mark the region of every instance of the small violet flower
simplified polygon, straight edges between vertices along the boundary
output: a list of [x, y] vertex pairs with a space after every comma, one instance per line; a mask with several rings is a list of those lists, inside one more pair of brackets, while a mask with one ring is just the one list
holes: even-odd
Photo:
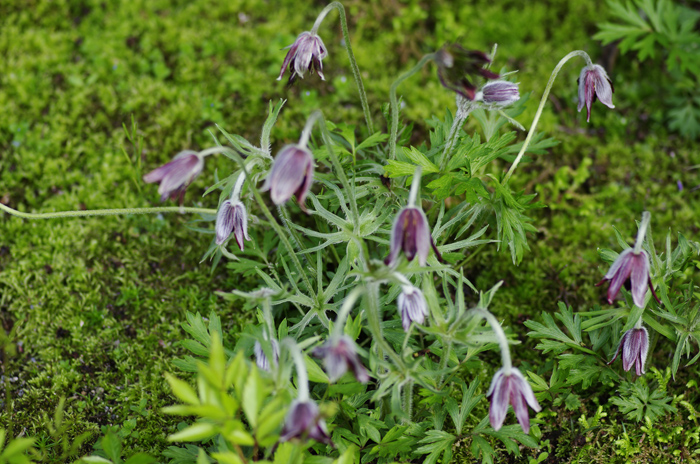
[[477, 87], [473, 82], [474, 76], [478, 75], [488, 79], [496, 79], [500, 76], [483, 67], [491, 62], [486, 54], [480, 51], [468, 50], [457, 44], [445, 44], [435, 55], [435, 61], [438, 67], [438, 75], [441, 82], [444, 87], [457, 93], [469, 100], [474, 100]]
[[487, 83], [482, 87], [480, 91], [476, 93], [475, 100], [482, 101], [486, 104], [498, 107], [502, 107], [510, 105], [516, 102], [520, 99], [519, 90], [519, 84], [501, 80]]
[[276, 205], [284, 204], [295, 194], [299, 205], [305, 211], [304, 202], [313, 181], [314, 161], [311, 153], [307, 148], [291, 144], [282, 148], [276, 157], [272, 168], [261, 190], [270, 190], [271, 198]]
[[292, 404], [290, 409], [287, 415], [281, 432], [280, 441], [284, 442], [296, 438], [302, 439], [311, 438], [319, 442], [332, 445], [325, 422], [320, 415], [319, 409], [315, 402], [308, 400], [305, 401], [295, 400]]
[[622, 351], [622, 357], [623, 367], [625, 371], [629, 371], [634, 364], [637, 377], [645, 374], [644, 366], [648, 352], [649, 346], [649, 338], [647, 329], [643, 327], [639, 327], [627, 331], [623, 336], [620, 342], [613, 358], [608, 364], [613, 363], [617, 358], [621, 349]]
[[220, 245], [224, 243], [232, 233], [233, 233], [239, 248], [242, 252], [244, 249], [244, 240], [250, 240], [247, 231], [247, 214], [245, 206], [240, 201], [234, 200], [226, 200], [221, 205], [217, 214], [215, 227], [216, 235], [216, 244]]
[[614, 262], [605, 276], [596, 286], [600, 286], [606, 281], [611, 281], [607, 294], [608, 303], [611, 304], [619, 292], [624, 282], [629, 278], [631, 286], [632, 297], [635, 305], [641, 308], [644, 308], [644, 298], [647, 292], [647, 288], [651, 288], [652, 293], [656, 300], [660, 302], [651, 283], [649, 258], [647, 254], [644, 250], [640, 250], [639, 253], [635, 253], [633, 248], [628, 248], [622, 252]]
[[392, 227], [390, 246], [390, 254], [385, 260], [385, 264], [392, 266], [396, 263], [400, 252], [403, 251], [408, 261], [412, 261], [417, 254], [420, 266], [425, 266], [431, 245], [439, 260], [442, 260], [441, 256], [434, 243], [429, 228], [427, 218], [421, 209], [413, 206], [409, 206], [402, 209], [397, 216]]
[[314, 357], [323, 358], [324, 366], [331, 382], [334, 383], [339, 379], [350, 369], [358, 382], [365, 383], [369, 381], [369, 376], [367, 371], [361, 362], [356, 352], [354, 343], [348, 336], [342, 336], [338, 337], [333, 337], [325, 343], [313, 351]]
[[590, 119], [591, 107], [597, 96], [601, 103], [611, 108], [615, 108], [612, 101], [612, 95], [614, 91], [612, 83], [603, 67], [599, 65], [592, 65], [591, 67], [587, 66], [582, 69], [578, 81], [578, 111], [580, 112], [585, 105], [587, 109], [587, 123]]
[[530, 425], [530, 420], [527, 405], [536, 412], [540, 412], [541, 408], [533, 392], [531, 386], [517, 368], [511, 368], [510, 374], [506, 374], [503, 368], [496, 372], [486, 396], [490, 399], [489, 419], [492, 426], [495, 430], [499, 430], [502, 426], [507, 413], [508, 405], [511, 404], [517, 419], [521, 427], [526, 434], [529, 433]]
[[[270, 371], [270, 364], [268, 359], [264, 351], [260, 342], [256, 341], [254, 345], [254, 352], [256, 360], [256, 365], [262, 370], [266, 371]], [[273, 339], [271, 341], [272, 352], [274, 359], [276, 365], [279, 360], [280, 349], [277, 340]]]
[[284, 60], [278, 80], [280, 80], [288, 67], [291, 74], [288, 84], [292, 85], [297, 76], [303, 78], [306, 71], [317, 72], [323, 81], [325, 79], [322, 70], [322, 60], [328, 56], [327, 50], [321, 38], [314, 33], [307, 31], [300, 34], [292, 45], [288, 46], [289, 50]]
[[143, 176], [143, 180], [147, 183], [160, 182], [158, 192], [161, 196], [161, 202], [169, 197], [174, 200], [179, 196], [181, 203], [183, 198], [186, 187], [199, 175], [203, 168], [204, 162], [202, 158], [195, 152], [191, 150], [185, 150], [177, 154], [173, 160]]
[[402, 288], [402, 293], [398, 295], [397, 304], [401, 318], [403, 328], [407, 333], [412, 322], [419, 324], [423, 324], [428, 313], [427, 303], [421, 290], [416, 287], [405, 284]]

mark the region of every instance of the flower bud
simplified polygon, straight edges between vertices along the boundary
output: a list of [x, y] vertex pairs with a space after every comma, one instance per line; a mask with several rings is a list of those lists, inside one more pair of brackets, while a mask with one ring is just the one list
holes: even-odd
[[270, 191], [272, 201], [277, 205], [284, 203], [296, 194], [298, 205], [305, 210], [304, 202], [313, 181], [314, 163], [312, 154], [307, 148], [291, 144], [282, 148], [276, 157], [273, 165], [262, 189]]
[[457, 44], [445, 44], [435, 55], [435, 61], [438, 67], [438, 76], [443, 86], [462, 95], [465, 99], [474, 100], [477, 87], [473, 82], [474, 78], [478, 75], [488, 79], [496, 79], [500, 76], [483, 67], [491, 62], [487, 55], [480, 51], [468, 50]]
[[216, 244], [221, 245], [226, 241], [232, 232], [241, 251], [244, 251], [244, 240], [250, 240], [247, 231], [247, 214], [245, 206], [239, 201], [226, 200], [222, 204], [217, 213], [215, 229], [216, 235]]
[[507, 413], [508, 405], [511, 404], [519, 424], [525, 433], [529, 433], [530, 425], [530, 420], [527, 405], [536, 412], [540, 412], [541, 408], [533, 392], [531, 386], [517, 368], [511, 368], [508, 375], [503, 368], [496, 372], [489, 389], [487, 395], [491, 402], [489, 412], [490, 423], [495, 430], [499, 430], [502, 426]]
[[297, 438], [302, 439], [311, 438], [319, 442], [333, 445], [327, 430], [325, 422], [320, 415], [319, 409], [315, 402], [308, 400], [303, 401], [295, 400], [292, 404], [287, 414], [284, 425], [281, 432], [280, 439], [282, 442]]
[[427, 303], [421, 290], [414, 286], [404, 285], [402, 288], [402, 293], [398, 295], [397, 304], [399, 312], [401, 317], [403, 329], [407, 332], [412, 322], [419, 324], [423, 324], [428, 313]]
[[519, 84], [501, 80], [487, 83], [482, 88], [476, 95], [475, 99], [483, 101], [485, 104], [500, 107], [511, 105], [520, 99], [518, 85]]
[[318, 357], [323, 359], [324, 366], [331, 382], [335, 382], [339, 379], [350, 369], [358, 382], [364, 383], [368, 382], [369, 378], [367, 371], [361, 362], [356, 352], [354, 342], [346, 336], [342, 336], [331, 339], [313, 351], [314, 356]]
[[596, 286], [600, 286], [606, 281], [611, 281], [607, 294], [608, 303], [611, 304], [619, 292], [624, 282], [628, 279], [630, 280], [632, 297], [635, 305], [641, 308], [644, 308], [644, 298], [648, 288], [651, 288], [652, 293], [656, 300], [660, 302], [651, 283], [649, 258], [646, 252], [642, 249], [639, 253], [635, 253], [633, 248], [628, 248], [622, 252], [614, 262], [605, 276]]
[[282, 78], [286, 69], [289, 68], [291, 75], [288, 83], [292, 85], [297, 76], [303, 78], [306, 71], [317, 72], [323, 81], [325, 79], [322, 70], [322, 59], [327, 58], [327, 50], [322, 40], [319, 36], [308, 31], [300, 34], [292, 45], [288, 46], [289, 50], [284, 60], [278, 80]]
[[392, 266], [395, 264], [401, 251], [403, 251], [408, 261], [412, 261], [416, 255], [421, 266], [425, 266], [431, 245], [439, 260], [441, 260], [441, 256], [434, 244], [425, 215], [421, 209], [409, 206], [402, 209], [396, 217], [392, 229], [390, 244], [390, 254], [385, 260], [386, 264]]
[[613, 358], [608, 364], [613, 363], [617, 358], [621, 349], [622, 355], [623, 369], [628, 372], [634, 364], [637, 377], [645, 373], [644, 367], [648, 352], [649, 346], [649, 336], [646, 328], [641, 327], [629, 330], [624, 334], [620, 342]]
[[612, 95], [614, 91], [612, 83], [603, 67], [599, 65], [592, 65], [591, 67], [587, 66], [582, 69], [578, 81], [578, 111], [580, 112], [585, 105], [587, 109], [587, 122], [590, 122], [590, 114], [592, 105], [597, 96], [601, 103], [611, 108], [615, 108], [612, 102]]
[[162, 201], [169, 197], [173, 200], [180, 196], [180, 203], [182, 201], [186, 187], [199, 175], [203, 168], [204, 163], [202, 158], [195, 152], [191, 150], [185, 150], [177, 154], [173, 160], [143, 176], [143, 180], [147, 183], [152, 183], [156, 182], [160, 183], [158, 190]]

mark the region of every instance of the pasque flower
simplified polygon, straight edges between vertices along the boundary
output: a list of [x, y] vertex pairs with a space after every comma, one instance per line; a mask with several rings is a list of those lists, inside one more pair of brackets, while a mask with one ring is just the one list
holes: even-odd
[[628, 248], [622, 252], [614, 262], [602, 280], [595, 286], [599, 286], [610, 280], [610, 285], [608, 289], [607, 296], [608, 303], [612, 304], [625, 281], [629, 278], [632, 296], [634, 304], [640, 308], [644, 308], [644, 298], [648, 288], [651, 288], [653, 296], [659, 301], [657, 296], [651, 283], [649, 258], [645, 250], [641, 250], [637, 252], [632, 248]]
[[648, 352], [649, 346], [649, 338], [647, 329], [641, 326], [627, 331], [623, 336], [620, 342], [613, 358], [608, 364], [613, 363], [617, 358], [621, 350], [622, 354], [623, 369], [628, 372], [634, 364], [637, 377], [645, 374], [644, 366]]
[[405, 331], [408, 331], [412, 322], [419, 324], [423, 324], [428, 313], [427, 303], [423, 294], [420, 289], [411, 285], [404, 285], [402, 288], [402, 293], [398, 295], [397, 304], [402, 323], [402, 326]]
[[473, 79], [478, 76], [488, 79], [496, 79], [500, 76], [483, 67], [492, 62], [484, 52], [473, 50], [468, 50], [455, 43], [453, 44], [445, 44], [435, 55], [435, 61], [438, 67], [438, 76], [443, 86], [457, 93], [470, 100], [474, 100], [477, 87]]
[[173, 160], [158, 168], [146, 174], [143, 178], [146, 183], [160, 182], [158, 192], [161, 196], [161, 202], [170, 196], [173, 200], [179, 196], [182, 202], [185, 189], [202, 171], [204, 163], [202, 158], [195, 152], [191, 150], [185, 150], [177, 154]]
[[518, 84], [501, 80], [486, 83], [475, 96], [475, 100], [480, 100], [489, 105], [500, 107], [511, 105], [520, 99]]
[[486, 396], [490, 399], [489, 419], [492, 426], [495, 430], [499, 430], [502, 426], [507, 413], [508, 405], [511, 404], [517, 419], [524, 432], [529, 433], [530, 424], [529, 413], [527, 407], [528, 406], [536, 412], [541, 410], [540, 406], [528, 382], [517, 368], [511, 368], [509, 373], [503, 368], [496, 372]]
[[612, 83], [603, 67], [599, 65], [585, 66], [581, 71], [578, 81], [578, 111], [580, 112], [585, 105], [587, 109], [587, 122], [589, 122], [591, 109], [593, 103], [597, 97], [602, 103], [610, 108], [614, 108], [612, 101], [612, 95], [614, 91]]
[[232, 232], [240, 249], [244, 250], [244, 240], [250, 240], [247, 231], [247, 214], [245, 206], [239, 201], [230, 199], [223, 202], [218, 210], [215, 224], [216, 240], [216, 245], [221, 245], [227, 240]]
[[[256, 365], [261, 369], [266, 371], [270, 371], [270, 363], [264, 351], [260, 342], [256, 340], [254, 347], [254, 353], [256, 360]], [[273, 355], [275, 364], [279, 361], [280, 350], [278, 341], [272, 338], [271, 342], [272, 354]], [[267, 339], [267, 336], [264, 337]]]
[[390, 254], [385, 260], [385, 264], [393, 266], [396, 262], [401, 251], [405, 254], [406, 258], [411, 261], [417, 256], [421, 266], [425, 266], [431, 245], [439, 260], [441, 258], [440, 254], [435, 246], [429, 228], [427, 219], [422, 210], [414, 206], [407, 206], [400, 211], [393, 223], [390, 242]]
[[287, 415], [280, 436], [280, 441], [287, 441], [296, 438], [302, 439], [311, 438], [319, 442], [327, 444], [332, 444], [324, 419], [321, 417], [319, 409], [315, 402], [311, 400], [294, 400]]
[[323, 358], [324, 366], [331, 382], [335, 382], [339, 379], [350, 369], [358, 382], [364, 383], [368, 382], [369, 378], [367, 371], [361, 362], [356, 352], [354, 342], [348, 337], [344, 335], [337, 337], [333, 336], [325, 343], [313, 351], [314, 357]]
[[283, 147], [277, 155], [262, 190], [270, 190], [271, 198], [276, 205], [284, 203], [296, 194], [298, 205], [305, 210], [304, 202], [313, 181], [314, 161], [311, 152], [303, 146], [290, 144]]
[[317, 72], [323, 81], [325, 79], [322, 70], [322, 60], [327, 57], [327, 50], [321, 38], [317, 34], [307, 31], [300, 34], [292, 45], [288, 46], [289, 50], [284, 60], [278, 80], [282, 78], [286, 69], [289, 68], [291, 75], [289, 79], [289, 84], [293, 83], [297, 76], [303, 78], [306, 71]]

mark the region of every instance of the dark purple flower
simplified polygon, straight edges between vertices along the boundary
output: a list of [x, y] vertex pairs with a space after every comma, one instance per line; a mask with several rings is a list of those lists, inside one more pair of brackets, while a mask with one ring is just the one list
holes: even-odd
[[430, 248], [432, 247], [439, 260], [443, 259], [435, 246], [431, 236], [426, 216], [419, 208], [409, 206], [402, 209], [397, 216], [392, 227], [390, 246], [390, 254], [385, 260], [386, 264], [392, 266], [395, 264], [401, 251], [403, 251], [408, 261], [412, 261], [417, 254], [420, 266], [425, 266]]
[[503, 367], [495, 374], [487, 394], [490, 401], [489, 419], [492, 426], [495, 430], [499, 430], [502, 426], [506, 416], [509, 404], [511, 404], [517, 419], [521, 427], [525, 433], [529, 433], [530, 425], [530, 420], [527, 405], [537, 413], [541, 410], [540, 406], [535, 397], [531, 387], [519, 370], [515, 368], [511, 368], [510, 374], [505, 374]]
[[199, 174], [202, 171], [204, 163], [202, 158], [195, 152], [190, 150], [185, 150], [177, 154], [173, 160], [158, 168], [146, 174], [143, 178], [146, 183], [160, 182], [158, 192], [161, 196], [161, 202], [170, 196], [173, 200], [179, 196], [181, 201], [183, 197], [185, 189]]
[[325, 79], [322, 70], [322, 59], [327, 58], [327, 50], [322, 40], [319, 36], [308, 31], [300, 34], [292, 45], [288, 46], [289, 50], [284, 60], [278, 80], [282, 78], [286, 69], [289, 68], [291, 75], [289, 79], [289, 85], [293, 83], [297, 76], [303, 78], [306, 71], [317, 72], [323, 81]]
[[331, 382], [335, 382], [339, 379], [350, 369], [358, 382], [365, 383], [369, 381], [369, 376], [366, 369], [361, 362], [356, 352], [354, 342], [346, 336], [332, 338], [322, 345], [313, 351], [314, 357], [323, 358], [324, 366]]
[[[266, 371], [270, 371], [270, 364], [268, 359], [264, 351], [260, 342], [256, 341], [254, 345], [254, 352], [257, 366], [261, 369]], [[274, 339], [272, 339], [271, 342], [272, 353], [274, 357], [275, 365], [279, 360], [279, 352], [280, 354], [279, 343]]]
[[319, 409], [315, 402], [309, 400], [303, 401], [295, 400], [287, 414], [284, 425], [281, 432], [280, 441], [284, 442], [295, 438], [304, 439], [311, 438], [319, 442], [332, 445], [330, 437], [327, 430], [325, 422], [320, 415]]
[[226, 241], [232, 232], [240, 249], [244, 250], [244, 240], [250, 240], [247, 231], [247, 213], [244, 205], [239, 201], [226, 200], [222, 203], [217, 214], [215, 227], [216, 235], [216, 244], [221, 245]]
[[419, 324], [423, 324], [428, 313], [427, 303], [421, 290], [416, 287], [406, 285], [402, 287], [402, 293], [398, 295], [397, 304], [402, 321], [402, 326], [405, 331], [408, 331], [412, 322]]
[[518, 85], [519, 84], [501, 80], [486, 83], [477, 94], [475, 99], [482, 100], [485, 104], [501, 107], [511, 105], [520, 99]]
[[276, 157], [272, 168], [266, 180], [262, 190], [270, 190], [271, 198], [276, 205], [284, 203], [296, 194], [298, 205], [305, 211], [304, 201], [313, 181], [314, 161], [311, 152], [306, 148], [291, 144], [282, 148]]
[[624, 282], [629, 278], [631, 286], [631, 291], [634, 304], [640, 308], [644, 308], [644, 298], [647, 292], [647, 288], [651, 288], [652, 293], [656, 300], [660, 303], [658, 298], [651, 283], [649, 258], [646, 252], [642, 249], [639, 253], [635, 253], [633, 248], [629, 248], [621, 252], [605, 276], [596, 286], [600, 286], [606, 281], [610, 281], [610, 284], [607, 295], [608, 303], [611, 304], [619, 292]]
[[645, 373], [644, 366], [648, 352], [649, 346], [649, 336], [646, 328], [642, 327], [629, 330], [624, 334], [620, 342], [613, 358], [608, 364], [613, 363], [617, 358], [621, 349], [622, 355], [623, 369], [628, 372], [634, 364], [637, 376], [641, 376]]
[[491, 62], [486, 54], [480, 51], [468, 50], [457, 44], [445, 44], [435, 55], [435, 61], [438, 67], [438, 76], [443, 86], [462, 95], [465, 99], [474, 100], [477, 87], [474, 81], [474, 77], [478, 75], [488, 79], [496, 79], [500, 76], [483, 67]]
[[578, 81], [578, 111], [580, 112], [585, 105], [587, 109], [587, 122], [590, 122], [590, 114], [592, 105], [597, 97], [602, 103], [610, 108], [615, 108], [612, 102], [612, 95], [614, 91], [612, 83], [603, 67], [599, 65], [592, 65], [592, 67], [587, 66], [582, 69]]

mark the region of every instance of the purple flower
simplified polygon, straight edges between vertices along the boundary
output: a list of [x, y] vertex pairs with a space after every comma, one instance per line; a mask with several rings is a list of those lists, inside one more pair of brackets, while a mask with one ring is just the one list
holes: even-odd
[[508, 405], [511, 404], [517, 419], [521, 427], [525, 433], [529, 433], [530, 425], [530, 421], [527, 406], [529, 405], [535, 412], [539, 412], [541, 409], [529, 384], [517, 368], [511, 368], [510, 374], [505, 374], [503, 367], [495, 374], [487, 394], [490, 401], [489, 419], [492, 426], [495, 430], [499, 430], [502, 426], [507, 413]]
[[408, 331], [412, 322], [419, 324], [423, 324], [428, 313], [428, 309], [426, 300], [420, 289], [416, 287], [406, 285], [402, 287], [402, 293], [398, 295], [397, 303], [398, 309], [401, 316], [403, 329]]
[[282, 78], [286, 69], [289, 68], [291, 75], [288, 82], [291, 86], [297, 75], [302, 78], [307, 70], [312, 73], [316, 70], [323, 81], [325, 79], [322, 70], [322, 59], [327, 58], [327, 50], [322, 40], [319, 36], [308, 31], [300, 34], [292, 45], [288, 46], [289, 50], [284, 60], [278, 80]]
[[402, 209], [397, 216], [392, 227], [390, 246], [390, 254], [385, 260], [385, 264], [392, 266], [396, 263], [400, 252], [403, 251], [408, 261], [412, 261], [417, 254], [420, 266], [425, 266], [431, 245], [435, 253], [440, 261], [442, 259], [439, 252], [435, 246], [431, 236], [426, 216], [419, 208], [409, 206]]
[[482, 87], [481, 91], [476, 94], [476, 100], [483, 100], [484, 103], [495, 106], [507, 106], [514, 103], [520, 99], [519, 91], [517, 83], [513, 83], [506, 81], [500, 80], [487, 83]]
[[585, 105], [587, 109], [587, 122], [590, 122], [590, 114], [592, 105], [597, 96], [601, 103], [611, 108], [615, 108], [612, 102], [612, 95], [614, 91], [612, 83], [603, 67], [599, 65], [592, 65], [592, 67], [587, 66], [582, 69], [578, 81], [578, 111], [580, 112]]
[[323, 359], [324, 366], [331, 382], [335, 382], [339, 379], [350, 369], [358, 382], [365, 383], [369, 381], [369, 376], [366, 369], [361, 362], [356, 352], [354, 342], [346, 336], [332, 338], [321, 346], [316, 348], [313, 352], [314, 356], [318, 357]]
[[250, 240], [247, 231], [247, 214], [245, 206], [239, 201], [226, 200], [222, 203], [217, 214], [215, 229], [216, 233], [216, 244], [221, 245], [226, 241], [232, 232], [240, 249], [244, 250], [244, 240]]
[[267, 177], [262, 190], [270, 190], [272, 202], [278, 205], [286, 202], [295, 194], [299, 205], [305, 211], [304, 201], [313, 181], [314, 161], [311, 152], [306, 148], [291, 144], [282, 148], [276, 157], [272, 169]]
[[445, 44], [435, 55], [435, 61], [438, 67], [438, 76], [443, 86], [462, 95], [465, 99], [474, 100], [477, 87], [473, 82], [474, 76], [479, 75], [487, 79], [496, 79], [500, 76], [483, 67], [491, 62], [486, 54], [480, 51], [468, 50], [457, 44]]
[[649, 346], [649, 336], [646, 328], [641, 327], [629, 330], [624, 334], [620, 342], [613, 358], [608, 364], [612, 363], [616, 360], [621, 349], [622, 349], [622, 355], [623, 369], [628, 372], [634, 364], [637, 376], [641, 376], [645, 373], [644, 366], [648, 352]]
[[624, 282], [629, 278], [631, 286], [631, 291], [634, 304], [640, 308], [644, 308], [644, 298], [647, 292], [647, 288], [651, 288], [652, 294], [660, 304], [660, 302], [651, 284], [649, 259], [647, 254], [643, 249], [639, 253], [635, 253], [633, 248], [628, 248], [622, 252], [614, 262], [605, 276], [596, 286], [600, 286], [606, 281], [611, 281], [607, 294], [608, 303], [611, 304], [619, 292]]
[[[261, 343], [258, 341], [256, 341], [254, 347], [254, 352], [257, 366], [261, 369], [266, 371], [270, 371], [270, 364], [268, 359], [263, 350]], [[279, 352], [280, 354], [279, 343], [274, 339], [271, 340], [272, 353], [276, 364], [279, 360]]]
[[304, 439], [311, 438], [319, 442], [332, 445], [330, 437], [327, 430], [325, 422], [320, 415], [319, 409], [315, 402], [308, 400], [305, 401], [295, 400], [292, 404], [288, 412], [281, 432], [280, 441], [284, 442], [295, 438]]
[[185, 150], [177, 154], [173, 160], [158, 168], [146, 174], [143, 178], [146, 183], [160, 182], [158, 192], [161, 196], [161, 202], [170, 196], [173, 200], [179, 196], [181, 203], [183, 198], [186, 187], [199, 175], [203, 168], [204, 163], [202, 158], [196, 152], [189, 150]]

